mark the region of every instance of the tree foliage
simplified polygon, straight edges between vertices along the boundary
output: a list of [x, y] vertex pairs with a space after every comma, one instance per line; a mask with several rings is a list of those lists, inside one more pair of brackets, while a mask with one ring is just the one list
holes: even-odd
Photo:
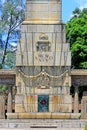
[[74, 67], [76, 68], [87, 69], [87, 8], [85, 8], [82, 10], [81, 10], [77, 8], [73, 11], [73, 17], [69, 20], [71, 21], [67, 22], [66, 28], [67, 32], [66, 31], [67, 37], [67, 41], [69, 38], [70, 42], [72, 57], [72, 65], [76, 66]]
[[14, 70], [15, 67], [16, 62], [15, 64], [16, 61], [16, 54], [14, 52], [8, 51], [7, 51], [6, 55], [5, 64], [5, 68], [9, 68], [12, 69], [13, 68]]
[[0, 22], [0, 34], [3, 35], [3, 33], [6, 34], [6, 38], [4, 50], [3, 56], [1, 64], [1, 68], [3, 68], [5, 62], [7, 51], [9, 41], [12, 37], [13, 33], [18, 31], [19, 29], [20, 31], [19, 27], [21, 23], [23, 20], [24, 16], [24, 12], [22, 8], [20, 7], [22, 6], [19, 6], [19, 0], [18, 1], [18, 2], [15, 3], [14, 1], [8, 1], [3, 4], [3, 8], [1, 17]]
[[6, 94], [8, 89], [9, 88], [5, 85], [0, 85], [0, 93]]

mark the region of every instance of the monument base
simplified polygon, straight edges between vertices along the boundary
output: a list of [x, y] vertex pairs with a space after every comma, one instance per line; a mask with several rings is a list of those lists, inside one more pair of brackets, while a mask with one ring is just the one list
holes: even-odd
[[79, 118], [81, 114], [79, 113], [8, 113], [6, 114], [8, 119], [79, 119]]

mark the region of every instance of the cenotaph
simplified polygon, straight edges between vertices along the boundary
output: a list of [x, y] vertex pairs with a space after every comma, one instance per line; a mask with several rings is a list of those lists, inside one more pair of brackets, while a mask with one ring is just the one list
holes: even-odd
[[70, 50], [69, 43], [66, 42], [66, 34], [65, 25], [62, 20], [62, 0], [26, 0], [26, 4], [25, 19], [22, 24], [21, 26], [21, 30], [22, 36], [20, 40], [17, 48], [16, 61], [16, 80], [17, 92], [15, 98], [15, 113], [7, 113], [8, 118], [20, 118], [18, 119], [24, 118], [22, 119], [31, 118], [64, 118], [66, 115], [66, 118], [70, 118], [70, 114], [72, 111], [72, 98], [70, 94], [71, 81], [71, 77], [69, 72], [71, 65], [71, 54]]

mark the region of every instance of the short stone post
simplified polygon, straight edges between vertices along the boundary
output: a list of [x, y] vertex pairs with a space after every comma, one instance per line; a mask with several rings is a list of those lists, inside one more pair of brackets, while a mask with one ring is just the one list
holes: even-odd
[[0, 94], [0, 119], [4, 119], [5, 117], [5, 102], [4, 95], [2, 94]]
[[8, 96], [7, 109], [7, 113], [12, 113], [12, 89], [10, 84], [8, 87]]
[[86, 119], [87, 119], [87, 91], [85, 91], [84, 93], [83, 91], [83, 96], [81, 102], [81, 115], [82, 113], [81, 118]]
[[78, 113], [79, 111], [79, 107], [78, 94], [78, 86], [75, 86], [75, 90], [74, 103], [74, 113]]

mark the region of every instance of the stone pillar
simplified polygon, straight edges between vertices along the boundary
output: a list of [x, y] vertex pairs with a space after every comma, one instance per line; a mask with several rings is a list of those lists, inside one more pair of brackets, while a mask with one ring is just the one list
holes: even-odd
[[8, 88], [8, 96], [7, 109], [7, 113], [12, 113], [12, 88], [10, 87], [13, 87], [9, 85]]
[[4, 95], [0, 94], [0, 119], [4, 119], [5, 117], [5, 102]]
[[78, 86], [75, 86], [75, 90], [74, 103], [74, 113], [78, 113], [79, 111], [79, 107], [78, 94]]
[[81, 118], [86, 119], [87, 119], [87, 91], [85, 91], [84, 93], [83, 91], [83, 96], [81, 102]]

